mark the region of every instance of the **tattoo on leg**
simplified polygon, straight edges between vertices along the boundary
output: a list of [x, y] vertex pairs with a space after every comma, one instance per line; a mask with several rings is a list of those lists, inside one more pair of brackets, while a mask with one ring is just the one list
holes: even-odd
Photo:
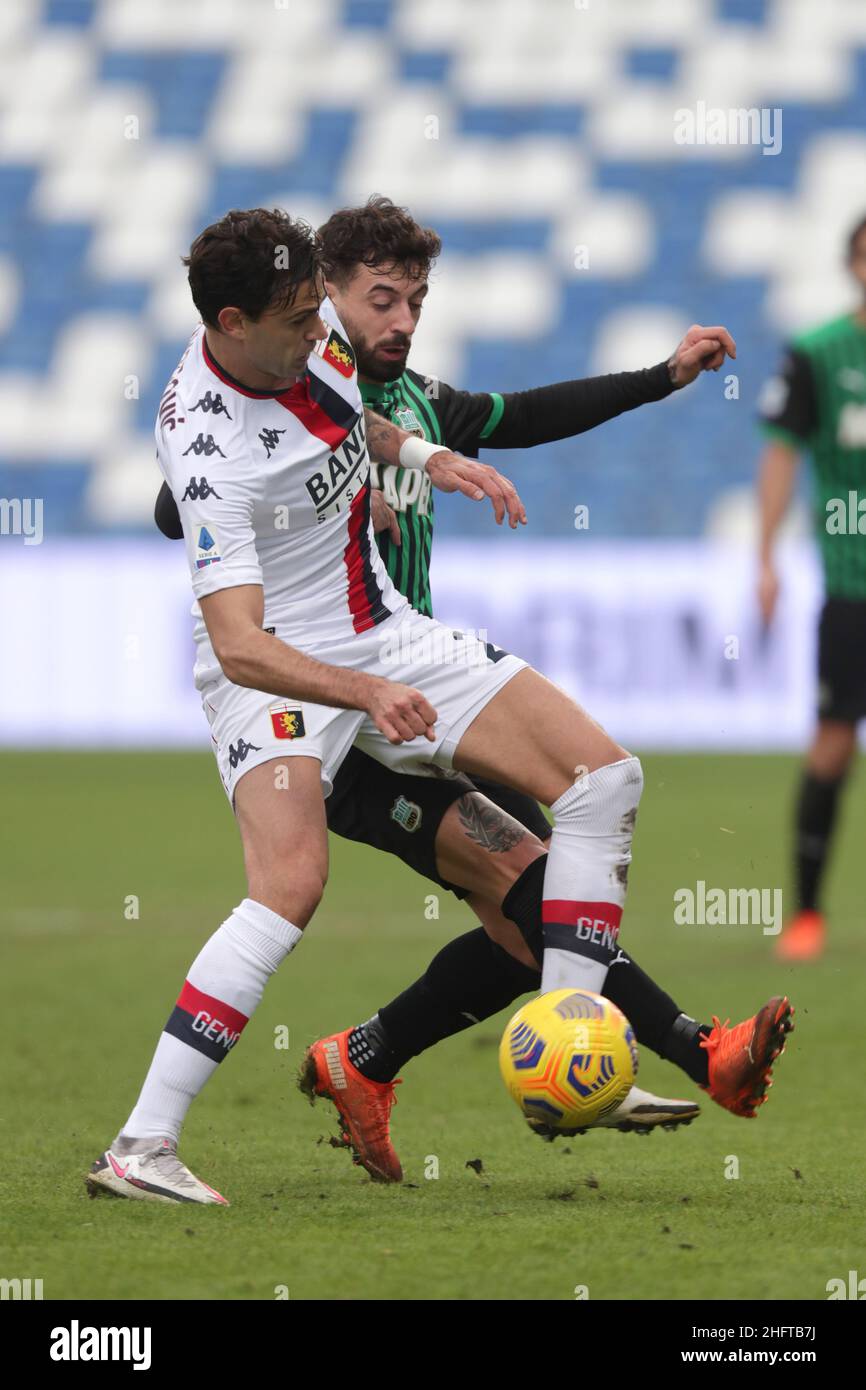
[[527, 835], [526, 829], [502, 811], [498, 806], [475, 793], [470, 793], [460, 798], [457, 804], [460, 821], [469, 838], [492, 853], [508, 852]]

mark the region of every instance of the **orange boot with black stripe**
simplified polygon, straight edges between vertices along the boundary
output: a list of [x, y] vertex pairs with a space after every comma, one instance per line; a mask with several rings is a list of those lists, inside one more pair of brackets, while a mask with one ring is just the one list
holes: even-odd
[[793, 1029], [791, 1004], [786, 996], [774, 996], [752, 1017], [731, 1028], [727, 1019], [724, 1025], [714, 1016], [712, 1030], [700, 1044], [708, 1053], [708, 1085], [704, 1088], [715, 1101], [735, 1115], [754, 1119], [758, 1108], [768, 1100], [767, 1092], [772, 1085], [772, 1066], [784, 1050], [786, 1037]]

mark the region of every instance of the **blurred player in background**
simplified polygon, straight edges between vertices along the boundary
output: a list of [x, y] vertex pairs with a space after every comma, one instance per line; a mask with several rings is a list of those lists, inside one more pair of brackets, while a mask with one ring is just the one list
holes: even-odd
[[779, 375], [767, 383], [761, 406], [763, 432], [769, 437], [759, 469], [760, 541], [759, 603], [765, 624], [772, 620], [779, 593], [779, 580], [773, 558], [773, 543], [793, 493], [801, 453], [811, 455], [814, 487], [814, 521], [825, 579], [825, 599], [818, 630], [818, 698], [817, 725], [802, 774], [796, 808], [795, 865], [797, 911], [777, 941], [777, 955], [788, 961], [817, 959], [825, 947], [826, 926], [820, 893], [844, 784], [855, 754], [857, 724], [866, 714], [866, 505], [860, 502], [866, 477], [866, 222], [865, 218], [850, 232], [847, 263], [864, 296], [859, 309], [797, 336], [790, 345]]

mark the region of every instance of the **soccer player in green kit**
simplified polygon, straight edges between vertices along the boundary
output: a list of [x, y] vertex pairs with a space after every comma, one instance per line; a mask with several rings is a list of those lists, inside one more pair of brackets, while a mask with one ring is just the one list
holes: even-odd
[[[475, 459], [480, 448], [508, 449], [533, 447], [579, 434], [642, 404], [661, 400], [721, 359], [714, 352], [707, 363], [700, 356], [718, 333], [728, 349], [733, 345], [725, 329], [693, 327], [671, 360], [645, 370], [565, 382], [505, 395], [494, 392], [468, 393], [412, 370], [406, 360], [427, 293], [429, 265], [438, 256], [441, 244], [436, 232], [420, 226], [387, 198], [373, 197], [364, 207], [339, 210], [319, 230], [330, 293], [339, 303], [359, 365], [364, 405], [434, 443], [447, 444], [456, 452]], [[408, 469], [374, 466], [374, 521], [379, 549], [393, 582], [419, 611], [432, 616], [429, 568], [434, 523], [432, 490], [427, 478], [412, 478]]]
[[[374, 1179], [399, 1180], [401, 1169], [388, 1135], [394, 1076], [412, 1056], [496, 1013], [540, 985], [541, 891], [550, 825], [533, 799], [477, 776], [413, 777], [392, 772], [355, 747], [343, 762], [326, 803], [329, 830], [396, 855], [412, 868], [466, 901], [483, 924], [444, 945], [422, 976], [365, 1023], [312, 1045], [304, 1088], [336, 1103], [346, 1142]], [[352, 343], [364, 406], [409, 431], [473, 458], [480, 447], [528, 447], [578, 434], [641, 404], [661, 400], [708, 369], [715, 369], [735, 349], [726, 329], [693, 327], [668, 361], [646, 370], [565, 382], [507, 395], [463, 392], [411, 370], [406, 361], [427, 291], [429, 270], [440, 249], [440, 238], [386, 198], [372, 198], [365, 206], [336, 212], [318, 232], [328, 289]], [[699, 1023], [684, 1012], [622, 949], [608, 973], [604, 991], [630, 1019], [639, 1042], [671, 1061], [733, 1114], [752, 1116], [766, 1094], [768, 1060], [780, 1042], [769, 1045], [770, 1005], [732, 1031]], [[432, 616], [429, 573], [434, 514], [428, 479], [416, 470], [373, 465], [372, 515], [380, 551], [393, 582], [419, 611]], [[694, 1102], [661, 1098], [635, 1087], [606, 1124], [628, 1132], [686, 1124], [700, 1112]], [[173, 499], [164, 488], [157, 507], [157, 522], [167, 535], [181, 534]], [[370, 457], [376, 458], [375, 427], [367, 416]], [[754, 1063], [742, 1064], [755, 1037]]]
[[859, 309], [799, 335], [791, 344], [780, 373], [767, 384], [762, 403], [762, 429], [769, 440], [761, 458], [758, 487], [761, 519], [759, 601], [765, 624], [772, 620], [780, 586], [773, 560], [773, 542], [793, 492], [801, 453], [809, 453], [813, 467], [814, 523], [825, 577], [825, 599], [818, 632], [818, 698], [817, 725], [802, 774], [796, 810], [795, 872], [798, 910], [777, 940], [777, 955], [787, 961], [813, 960], [822, 954], [827, 930], [819, 894], [844, 784], [855, 754], [857, 723], [866, 716], [866, 222], [864, 218], [849, 235], [847, 264], [863, 295]]

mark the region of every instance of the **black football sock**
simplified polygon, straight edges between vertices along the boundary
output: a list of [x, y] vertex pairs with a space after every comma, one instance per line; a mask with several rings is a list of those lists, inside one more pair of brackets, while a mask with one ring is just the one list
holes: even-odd
[[657, 1051], [659, 1055], [677, 1065], [694, 1081], [699, 1085], [706, 1086], [708, 1082], [708, 1051], [701, 1046], [701, 1042], [711, 1031], [710, 1026], [701, 1024], [686, 1014], [679, 1013]]
[[[699, 1084], [707, 1084], [707, 1052], [699, 1046], [701, 1036], [710, 1031], [708, 1027], [695, 1023], [693, 1029], [679, 1023], [681, 1019], [692, 1023], [675, 1002], [642, 970], [628, 953], [620, 948], [608, 971], [604, 988], [604, 995], [619, 1007], [632, 1024], [638, 1042], [681, 1068]], [[502, 903], [502, 913], [516, 923], [533, 954], [540, 960], [543, 952], [542, 896], [545, 856], [538, 856], [514, 883]]]
[[621, 947], [608, 972], [604, 990], [605, 995], [619, 1007], [632, 1024], [638, 1042], [684, 1070], [698, 1084], [707, 1085], [707, 1051], [699, 1046], [701, 1037], [710, 1030], [682, 1013], [675, 1001], [658, 986]]
[[353, 1029], [348, 1040], [349, 1060], [370, 1080], [389, 1082], [412, 1056], [416, 1056], [440, 1041], [498, 1013], [523, 994], [538, 989], [541, 973], [520, 964], [489, 938], [481, 926], [449, 942], [435, 956], [424, 975], [382, 1009], [369, 1022]]
[[539, 972], [544, 952], [542, 914], [543, 884], [547, 858], [547, 854], [541, 854], [533, 860], [511, 886], [501, 905], [501, 912], [517, 925], [528, 947], [539, 964]]
[[818, 911], [819, 891], [845, 776], [830, 780], [819, 779], [808, 770], [803, 770], [796, 811], [796, 833], [795, 864], [798, 907], [802, 911]]
[[365, 1023], [352, 1029], [347, 1041], [348, 1060], [363, 1074], [374, 1080], [391, 1080], [399, 1067], [386, 1038], [377, 1014]]

